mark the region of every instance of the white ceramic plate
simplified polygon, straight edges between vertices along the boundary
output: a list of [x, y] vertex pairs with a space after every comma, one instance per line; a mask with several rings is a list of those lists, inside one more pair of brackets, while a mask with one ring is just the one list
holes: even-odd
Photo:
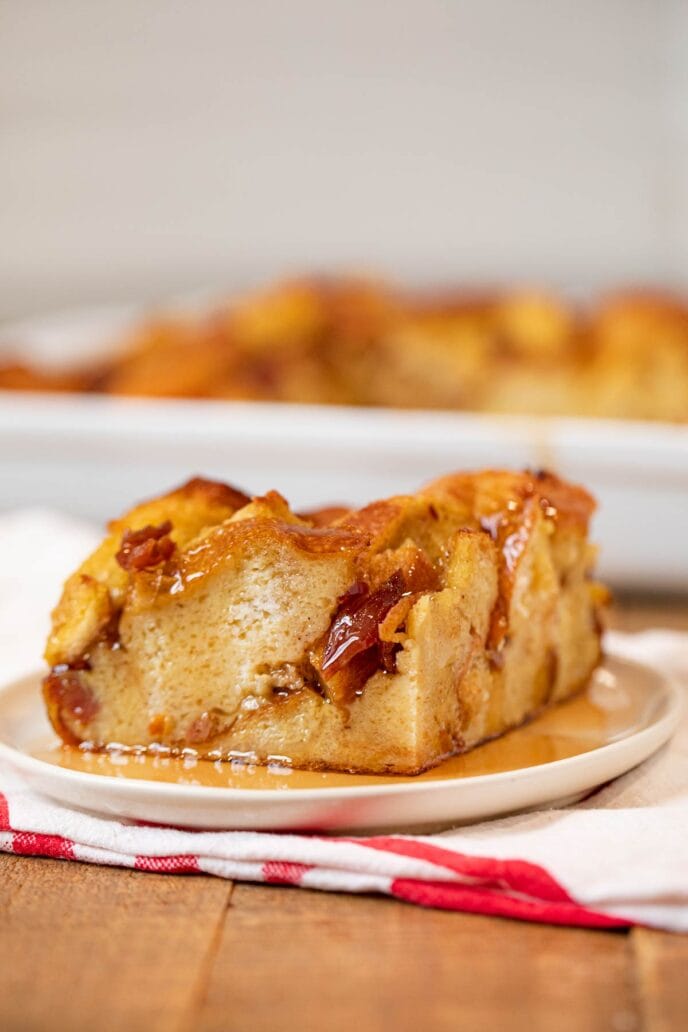
[[550, 710], [529, 724], [415, 779], [361, 777], [287, 771], [283, 768], [235, 767], [203, 761], [86, 753], [57, 746], [44, 714], [36, 675], [8, 684], [0, 692], [0, 759], [10, 764], [33, 788], [67, 805], [106, 815], [198, 828], [306, 830], [427, 829], [483, 819], [519, 810], [575, 800], [647, 759], [668, 740], [678, 722], [681, 707], [679, 690], [651, 668], [610, 656], [582, 695]]

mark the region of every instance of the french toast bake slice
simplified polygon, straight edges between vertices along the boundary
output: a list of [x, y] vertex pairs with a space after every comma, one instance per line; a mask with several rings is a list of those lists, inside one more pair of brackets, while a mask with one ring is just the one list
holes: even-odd
[[226, 485], [198, 479], [167, 495], [139, 506], [111, 525], [107, 539], [68, 580], [56, 610], [45, 656], [52, 669], [44, 681], [44, 697], [52, 724], [65, 742], [90, 747], [149, 747], [219, 759], [242, 757], [258, 764], [275, 760], [303, 768], [414, 774], [523, 722], [546, 706], [572, 694], [585, 684], [600, 657], [599, 610], [606, 592], [590, 578], [595, 553], [586, 536], [594, 501], [584, 490], [545, 473], [485, 472], [449, 475], [410, 495], [392, 497], [356, 511], [329, 510], [299, 517], [276, 491], [253, 499]]

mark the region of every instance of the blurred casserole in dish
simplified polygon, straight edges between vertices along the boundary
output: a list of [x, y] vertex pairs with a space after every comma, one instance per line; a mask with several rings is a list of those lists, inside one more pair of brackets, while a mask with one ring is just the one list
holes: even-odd
[[126, 340], [114, 341], [111, 353], [89, 365], [57, 372], [7, 360], [0, 367], [0, 389], [69, 391], [154, 397], [234, 399], [557, 415], [688, 421], [688, 300], [659, 292], [635, 291], [608, 296], [587, 309], [578, 308], [550, 294], [533, 291], [410, 293], [370, 280], [342, 278], [289, 281], [191, 316], [158, 317], [140, 325]]

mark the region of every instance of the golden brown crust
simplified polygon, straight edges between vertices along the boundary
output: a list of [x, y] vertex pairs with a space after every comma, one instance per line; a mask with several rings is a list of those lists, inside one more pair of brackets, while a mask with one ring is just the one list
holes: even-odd
[[121, 566], [116, 557], [122, 549], [122, 540], [127, 533], [170, 522], [169, 540], [179, 548], [185, 548], [199, 533], [229, 518], [249, 501], [248, 496], [227, 484], [196, 477], [166, 495], [143, 502], [122, 517], [109, 523], [107, 536], [99, 547], [67, 581], [61, 598], [52, 614], [52, 629], [46, 648], [45, 657], [51, 666], [78, 660], [107, 625], [113, 614], [121, 609], [129, 581], [129, 572]]
[[538, 520], [550, 525], [572, 529], [585, 536], [596, 502], [584, 488], [567, 482], [547, 471], [517, 473], [489, 470], [476, 474], [451, 475], [435, 481], [424, 488], [428, 494], [455, 497], [471, 513], [471, 523], [488, 534], [497, 547], [498, 559], [498, 597], [492, 611], [487, 641], [488, 657], [493, 664], [502, 665], [503, 651], [510, 635], [509, 616], [519, 565]]
[[347, 530], [365, 535], [372, 548], [378, 549], [391, 540], [404, 517], [404, 505], [395, 499], [391, 499], [372, 503], [359, 510], [354, 510], [346, 513], [337, 522], [337, 526]]
[[195, 476], [188, 481], [173, 494], [178, 497], [182, 496], [196, 500], [201, 499], [210, 506], [215, 506], [225, 509], [231, 509], [235, 511], [248, 503], [250, 499], [248, 495], [236, 488], [226, 483], [201, 477]]
[[300, 518], [311, 525], [318, 527], [331, 525], [347, 516], [351, 510], [350, 507], [341, 505], [331, 505], [329, 506], [307, 510], [299, 514]]
[[474, 474], [455, 474], [435, 480], [424, 488], [425, 493], [433, 495], [449, 494], [466, 506], [477, 520], [512, 509], [518, 512], [531, 497], [537, 501], [546, 516], [559, 522], [577, 526], [585, 532], [596, 506], [595, 499], [582, 487], [563, 480], [554, 474], [543, 470], [520, 473], [490, 470]]
[[203, 590], [205, 579], [213, 574], [219, 566], [236, 563], [248, 554], [286, 545], [306, 558], [315, 558], [349, 552], [357, 555], [365, 547], [366, 541], [362, 535], [336, 528], [315, 528], [263, 518], [227, 522], [212, 529], [196, 544], [166, 563], [163, 568], [155, 570], [142, 569], [132, 575], [130, 583], [130, 602], [132, 609], [160, 607], [166, 604], [179, 602], [182, 596]]
[[164, 495], [146, 500], [129, 513], [115, 521], [113, 525], [120, 525], [131, 519], [143, 506], [154, 505], [161, 508], [185, 501], [199, 507], [203, 506], [209, 512], [216, 513], [223, 519], [245, 505], [251, 500], [249, 495], [226, 483], [195, 475], [183, 484]]

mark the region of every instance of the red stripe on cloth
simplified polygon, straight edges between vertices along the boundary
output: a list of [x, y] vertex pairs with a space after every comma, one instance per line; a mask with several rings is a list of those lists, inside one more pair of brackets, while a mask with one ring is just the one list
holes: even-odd
[[11, 827], [9, 815], [9, 805], [6, 797], [0, 792], [0, 831], [12, 833], [11, 851], [17, 855], [50, 857], [60, 859], [76, 859], [72, 841], [57, 835], [20, 831], [16, 831]]
[[499, 916], [552, 924], [598, 928], [616, 928], [627, 927], [635, 923], [629, 920], [613, 918], [587, 909], [574, 903], [527, 900], [506, 895], [487, 889], [467, 886], [454, 883], [421, 881], [410, 879], [396, 879], [391, 883], [390, 892], [395, 898], [422, 906], [494, 916]]
[[297, 862], [277, 861], [267, 861], [262, 866], [262, 877], [265, 882], [276, 884], [299, 885], [305, 873], [313, 868], [314, 866]]
[[137, 855], [134, 864], [135, 869], [143, 871], [161, 873], [199, 873], [200, 869], [197, 856], [191, 855], [173, 855], [157, 857], [153, 856]]
[[73, 846], [73, 842], [61, 836], [26, 832], [14, 832], [11, 849], [16, 854], [30, 856], [40, 856], [71, 860], [76, 859]]
[[11, 830], [9, 818], [9, 806], [7, 798], [0, 792], [0, 831], [6, 832]]
[[381, 836], [365, 839], [356, 839], [359, 844], [382, 851], [426, 861], [496, 888], [508, 888], [523, 894], [552, 902], [574, 902], [568, 893], [547, 870], [535, 864], [517, 859], [499, 860], [493, 858], [467, 855], [423, 842], [392, 837]]

